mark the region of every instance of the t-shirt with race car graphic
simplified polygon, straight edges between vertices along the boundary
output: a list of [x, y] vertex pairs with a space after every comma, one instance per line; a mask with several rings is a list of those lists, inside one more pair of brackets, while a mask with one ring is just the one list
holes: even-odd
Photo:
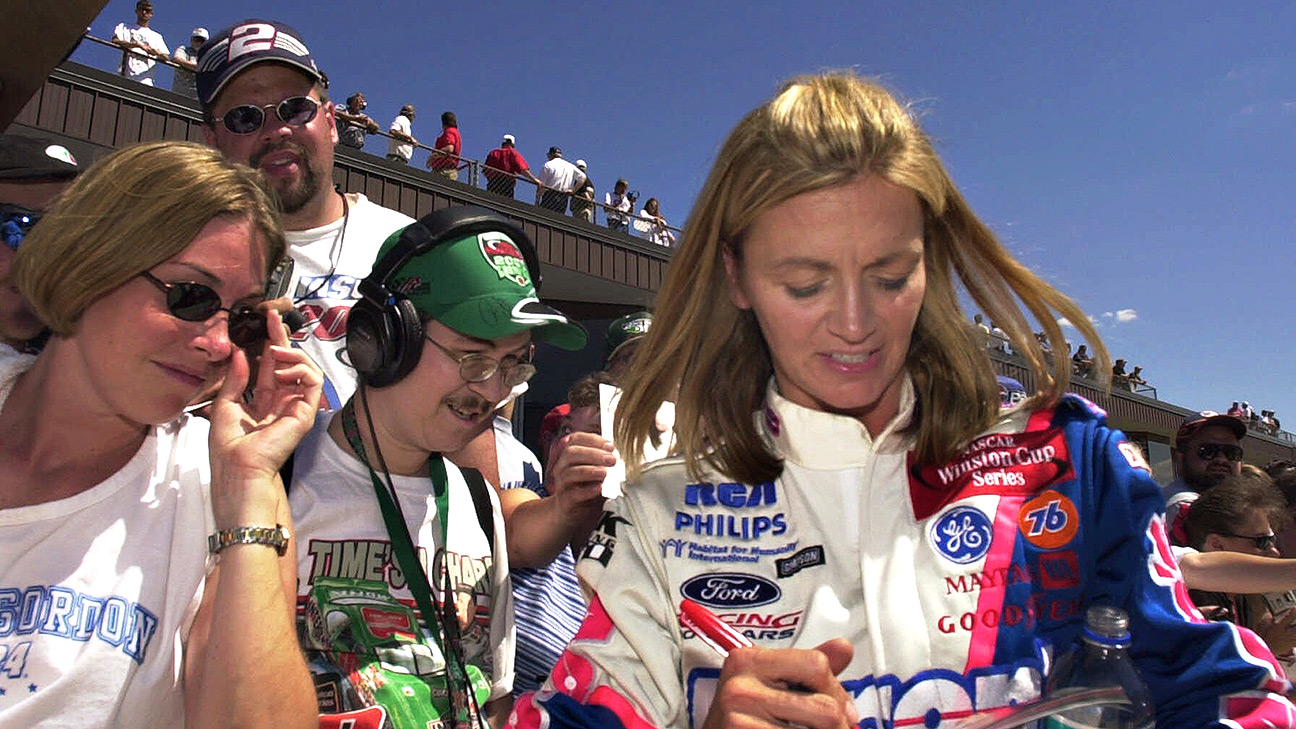
[[[298, 598], [299, 632], [315, 680], [321, 711], [321, 726], [347, 726], [357, 729], [399, 729], [438, 725], [426, 712], [429, 699], [444, 702], [446, 658], [434, 636], [443, 632], [416, 619], [418, 612], [388, 537], [368, 470], [333, 441], [326, 430], [333, 413], [324, 413], [296, 451], [290, 501], [298, 547]], [[457, 624], [451, 642], [459, 645], [479, 706], [512, 692], [515, 632], [503, 524], [497, 499], [491, 490], [495, 538], [493, 546], [480, 527], [471, 493], [459, 469], [447, 461], [448, 497], [446, 545], [428, 477], [391, 476], [403, 513], [438, 604], [447, 570]]]

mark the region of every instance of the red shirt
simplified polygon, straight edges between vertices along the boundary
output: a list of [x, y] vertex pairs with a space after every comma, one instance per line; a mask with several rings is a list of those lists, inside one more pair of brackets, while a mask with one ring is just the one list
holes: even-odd
[[[448, 145], [452, 146], [451, 153], [455, 155], [461, 155], [461, 137], [459, 131], [456, 127], [447, 127], [436, 140], [434, 145], [436, 149], [441, 149]], [[433, 153], [430, 168], [435, 169], [456, 168], [459, 163], [459, 159]]]
[[485, 160], [485, 173], [487, 177], [498, 176], [498, 169], [511, 174], [516, 174], [522, 171], [529, 171], [529, 167], [520, 153], [513, 147], [500, 147], [490, 151]]

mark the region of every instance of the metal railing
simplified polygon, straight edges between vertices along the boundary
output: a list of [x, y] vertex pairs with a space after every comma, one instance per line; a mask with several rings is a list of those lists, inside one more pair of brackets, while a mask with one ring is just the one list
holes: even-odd
[[[587, 200], [579, 198], [573, 192], [556, 191], [566, 198], [563, 210], [571, 210], [571, 203], [580, 200], [589, 206], [578, 204], [577, 210], [588, 209], [588, 217], [572, 212], [571, 217], [667, 247], [676, 247], [682, 235], [682, 229], [667, 224], [663, 218], [640, 214], [633, 211], [624, 212], [597, 199]], [[484, 162], [439, 150], [420, 142], [410, 145], [429, 154], [423, 165], [427, 167], [431, 159], [450, 157], [456, 161], [457, 182], [516, 199], [514, 192], [519, 181], [535, 187], [534, 204], [539, 205], [545, 191], [552, 190], [528, 177], [492, 168], [492, 176], [498, 181], [493, 186], [487, 177]], [[126, 49], [106, 39], [86, 33], [82, 38], [122, 53], [129, 53], [161, 63], [184, 73], [192, 73], [169, 57], [164, 59], [133, 49]], [[384, 130], [370, 131], [367, 127], [364, 133], [407, 144], [405, 140], [395, 138]], [[450, 178], [429, 166], [428, 173], [445, 180]], [[373, 155], [363, 149], [347, 145], [351, 150]], [[348, 122], [338, 120], [339, 131]], [[386, 164], [401, 164], [394, 160], [386, 160]], [[416, 166], [412, 155], [407, 164]], [[616, 225], [623, 217], [627, 225]], [[512, 184], [499, 181], [511, 178]]]

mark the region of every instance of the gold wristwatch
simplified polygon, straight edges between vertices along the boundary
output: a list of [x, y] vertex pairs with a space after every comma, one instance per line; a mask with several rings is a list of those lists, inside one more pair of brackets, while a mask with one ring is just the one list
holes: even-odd
[[291, 535], [283, 525], [277, 524], [273, 527], [242, 526], [217, 531], [209, 536], [208, 543], [210, 555], [218, 555], [224, 548], [237, 544], [261, 544], [273, 547], [279, 556], [284, 556]]

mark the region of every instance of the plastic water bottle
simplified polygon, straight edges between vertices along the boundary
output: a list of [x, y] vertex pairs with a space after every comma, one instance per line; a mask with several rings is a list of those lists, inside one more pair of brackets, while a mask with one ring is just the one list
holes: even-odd
[[1108, 606], [1094, 606], [1087, 609], [1085, 630], [1080, 643], [1060, 658], [1047, 683], [1045, 696], [1060, 699], [1069, 694], [1075, 695], [1078, 701], [1095, 689], [1120, 688], [1124, 694], [1105, 703], [1063, 709], [1043, 720], [1040, 725], [1045, 729], [1151, 729], [1155, 722], [1153, 708], [1147, 687], [1137, 672], [1128, 651], [1130, 640], [1128, 616], [1122, 609]]

